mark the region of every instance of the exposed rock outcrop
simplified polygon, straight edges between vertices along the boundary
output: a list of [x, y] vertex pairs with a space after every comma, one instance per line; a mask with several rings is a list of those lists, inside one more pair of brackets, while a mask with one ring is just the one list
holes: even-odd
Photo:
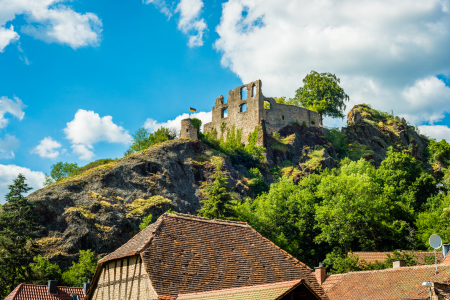
[[[114, 250], [125, 242], [136, 232], [143, 217], [151, 213], [155, 219], [161, 214], [170, 208], [178, 212], [194, 214], [199, 209], [202, 198], [199, 187], [203, 181], [208, 181], [214, 168], [210, 161], [211, 157], [222, 154], [208, 148], [202, 141], [174, 140], [157, 145], [109, 164], [93, 169], [62, 182], [36, 191], [28, 196], [29, 200], [36, 203], [44, 229], [43, 233], [45, 237], [39, 240], [46, 254], [67, 268], [79, 250], [91, 249], [98, 254], [105, 254]], [[225, 156], [225, 172], [234, 191], [244, 196], [248, 196], [249, 189], [240, 181], [240, 175], [229, 162]]]

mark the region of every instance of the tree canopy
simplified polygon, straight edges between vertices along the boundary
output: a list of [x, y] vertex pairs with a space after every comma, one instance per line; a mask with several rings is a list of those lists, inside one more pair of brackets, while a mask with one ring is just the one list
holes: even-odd
[[33, 279], [33, 273], [30, 265], [38, 252], [38, 247], [34, 239], [40, 237], [37, 233], [39, 230], [39, 217], [34, 210], [35, 205], [29, 202], [24, 195], [31, 189], [25, 181], [26, 177], [20, 174], [18, 176], [9, 187], [9, 192], [5, 197], [6, 203], [1, 207], [0, 218], [0, 298], [4, 297], [19, 284], [23, 282], [31, 282]]
[[322, 116], [329, 116], [335, 118], [343, 118], [344, 116], [343, 112], [346, 108], [345, 101], [349, 101], [349, 97], [340, 86], [340, 79], [333, 74], [329, 73], [319, 73], [315, 71], [311, 71], [303, 80], [304, 85], [296, 90], [296, 94], [294, 98], [290, 100], [290, 103], [300, 106], [303, 106], [311, 110], [318, 112], [322, 119]]

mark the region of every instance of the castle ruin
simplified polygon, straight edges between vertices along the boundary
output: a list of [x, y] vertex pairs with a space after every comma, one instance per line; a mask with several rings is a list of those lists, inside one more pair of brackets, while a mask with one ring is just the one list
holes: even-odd
[[[248, 137], [261, 123], [267, 134], [271, 134], [286, 126], [295, 123], [301, 124], [311, 127], [321, 127], [322, 125], [320, 116], [317, 112], [293, 105], [279, 104], [272, 97], [266, 98], [262, 93], [262, 84], [261, 79], [253, 82], [237, 87], [229, 92], [228, 99], [225, 103], [223, 95], [218, 97], [212, 110], [212, 122], [203, 125], [203, 132], [212, 131], [214, 128], [219, 136], [221, 133], [221, 124], [225, 123], [227, 128], [231, 128], [234, 124], [236, 129], [242, 129], [242, 142], [248, 144]], [[226, 139], [226, 130], [224, 134]]]

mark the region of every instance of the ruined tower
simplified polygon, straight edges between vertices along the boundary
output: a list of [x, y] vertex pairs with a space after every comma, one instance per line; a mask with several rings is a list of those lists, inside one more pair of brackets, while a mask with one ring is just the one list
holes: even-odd
[[192, 124], [189, 118], [181, 121], [181, 128], [180, 137], [181, 139], [185, 139], [198, 140], [197, 130]]
[[[318, 127], [322, 126], [320, 117], [317, 112], [293, 105], [280, 104], [270, 97], [265, 97], [262, 93], [262, 84], [261, 79], [253, 82], [237, 87], [229, 92], [227, 101], [223, 96], [217, 97], [215, 104], [212, 110], [212, 122], [203, 125], [203, 132], [212, 131], [214, 128], [220, 137], [222, 123], [226, 124], [226, 128], [229, 129], [234, 125], [236, 129], [242, 129], [242, 143], [248, 143], [248, 136], [256, 129], [258, 125], [264, 123], [264, 127], [267, 134], [271, 134], [286, 126], [296, 124], [311, 127]], [[226, 129], [223, 136], [226, 137]]]

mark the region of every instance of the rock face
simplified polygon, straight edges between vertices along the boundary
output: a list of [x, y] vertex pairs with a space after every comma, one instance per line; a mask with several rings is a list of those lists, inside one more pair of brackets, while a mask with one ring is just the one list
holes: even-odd
[[[148, 149], [87, 171], [37, 191], [28, 196], [29, 200], [36, 203], [43, 228], [43, 237], [38, 242], [42, 247], [44, 254], [60, 264], [63, 269], [67, 269], [80, 250], [92, 249], [97, 255], [104, 255], [113, 251], [130, 239], [138, 230], [143, 217], [152, 214], [154, 220], [168, 209], [189, 214], [196, 214], [204, 198], [200, 191], [201, 182], [210, 182], [214, 167], [211, 162], [213, 157], [221, 157], [224, 163], [224, 172], [228, 179], [228, 185], [243, 198], [254, 195], [246, 184], [247, 170], [242, 166], [233, 167], [225, 155], [210, 148], [202, 142], [186, 139], [178, 139], [153, 146]], [[258, 133], [258, 140], [263, 142], [266, 149], [266, 163], [260, 168], [266, 182], [273, 183], [274, 173], [291, 176], [295, 183], [302, 177], [325, 168], [333, 168], [337, 166], [338, 161], [334, 146], [326, 139], [327, 129], [308, 126], [289, 125], [280, 129], [278, 133], [269, 135], [264, 123]], [[376, 111], [365, 105], [359, 105], [352, 109], [348, 117], [348, 127], [343, 130], [348, 139], [351, 152], [367, 159], [378, 166], [385, 157], [388, 147], [392, 146], [398, 150], [406, 149], [420, 160], [427, 143], [422, 140], [412, 126], [408, 126], [405, 121]]]
[[[67, 268], [80, 250], [92, 249], [96, 254], [106, 254], [118, 248], [139, 230], [139, 225], [143, 217], [151, 213], [154, 219], [170, 208], [178, 212], [194, 214], [199, 209], [202, 198], [199, 187], [203, 181], [208, 181], [214, 167], [209, 161], [212, 157], [221, 154], [209, 149], [202, 141], [176, 140], [161, 144], [111, 163], [88, 171], [63, 182], [41, 189], [29, 195], [27, 199], [36, 203], [44, 229], [42, 233], [45, 237], [38, 241], [47, 255], [60, 264], [63, 269]], [[241, 183], [239, 173], [232, 167], [227, 158], [222, 158], [225, 162], [225, 172], [234, 191], [247, 196], [248, 188]]]
[[335, 151], [331, 143], [326, 139], [322, 128], [290, 125], [283, 128], [279, 132], [280, 137], [276, 138], [269, 136], [265, 138], [265, 146], [267, 150], [266, 157], [268, 165], [271, 168], [282, 165], [287, 161], [291, 162], [293, 166], [297, 166], [305, 175], [316, 171], [320, 168], [333, 168], [338, 165], [335, 159], [336, 155]]
[[387, 149], [392, 146], [397, 151], [408, 150], [412, 156], [419, 160], [423, 159], [424, 151], [428, 143], [421, 138], [414, 128], [414, 126], [409, 126], [406, 121], [387, 113], [379, 112], [366, 105], [355, 105], [348, 115], [347, 122], [347, 127], [342, 130], [347, 136], [350, 146], [350, 150], [362, 152], [362, 157], [372, 162], [375, 166], [379, 166], [386, 156]]

